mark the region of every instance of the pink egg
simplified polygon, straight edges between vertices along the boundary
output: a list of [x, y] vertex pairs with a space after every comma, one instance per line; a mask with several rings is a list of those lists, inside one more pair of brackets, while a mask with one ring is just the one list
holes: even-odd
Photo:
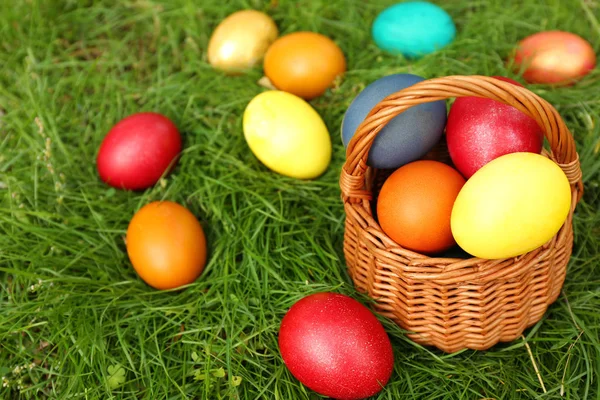
[[524, 79], [531, 83], [566, 85], [571, 84], [586, 75], [594, 69], [596, 64], [596, 55], [590, 43], [574, 33], [559, 31], [546, 31], [537, 33], [527, 37], [520, 42], [514, 58], [514, 64], [516, 72], [524, 70], [523, 75]]

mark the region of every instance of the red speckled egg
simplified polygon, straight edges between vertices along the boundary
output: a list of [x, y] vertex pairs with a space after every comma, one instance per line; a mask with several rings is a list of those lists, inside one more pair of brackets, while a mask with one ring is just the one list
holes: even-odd
[[537, 33], [527, 37], [520, 42], [514, 57], [515, 69], [519, 71], [524, 68], [523, 76], [529, 83], [554, 84], [561, 85], [573, 83], [593, 70], [596, 64], [596, 56], [590, 43], [574, 33], [560, 31], [547, 31]]
[[[454, 165], [464, 177], [469, 178], [484, 165], [496, 158], [509, 153], [522, 152], [540, 153], [543, 142], [543, 132], [535, 120], [513, 107], [487, 98], [471, 97], [462, 97], [456, 99], [451, 107], [446, 128], [446, 136], [448, 149]], [[520, 86], [518, 82], [504, 77], [493, 77]]]
[[131, 115], [118, 122], [109, 132], [102, 142], [97, 159], [97, 166], [99, 174], [102, 180], [113, 187], [132, 190], [139, 190], [147, 188], [155, 184], [175, 163], [177, 157], [181, 150], [181, 138], [177, 128], [168, 118], [160, 114], [149, 112], [144, 112]]
[[348, 296], [327, 292], [310, 295], [300, 300], [292, 306], [282, 320], [279, 335], [279, 347], [285, 365], [298, 380], [311, 389], [323, 395], [342, 400], [364, 399], [377, 393], [387, 384], [392, 372], [394, 360], [390, 341], [382, 325], [372, 313], [362, 304]]

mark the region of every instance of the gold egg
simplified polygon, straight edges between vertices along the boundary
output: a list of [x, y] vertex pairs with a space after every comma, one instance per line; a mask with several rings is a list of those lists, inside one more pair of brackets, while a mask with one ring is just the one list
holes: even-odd
[[278, 36], [278, 29], [272, 18], [261, 12], [254, 10], [243, 10], [231, 14], [218, 25], [211, 36], [208, 47], [208, 61], [213, 67], [232, 73], [239, 72], [252, 67], [261, 61], [268, 48]]

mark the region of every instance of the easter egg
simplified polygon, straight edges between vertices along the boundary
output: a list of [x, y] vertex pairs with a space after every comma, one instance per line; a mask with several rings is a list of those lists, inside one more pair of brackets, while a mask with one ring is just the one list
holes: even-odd
[[147, 188], [153, 185], [173, 167], [181, 150], [181, 138], [177, 128], [167, 117], [156, 113], [147, 112], [130, 115], [119, 122], [108, 132], [101, 145], [97, 159], [97, 168], [101, 179], [113, 187], [132, 190], [139, 190]]
[[238, 72], [252, 67], [262, 60], [268, 48], [278, 36], [278, 29], [272, 18], [261, 12], [253, 10], [243, 10], [232, 13], [220, 23], [213, 32], [208, 45], [208, 60], [211, 65], [219, 69], [229, 72]]
[[[375, 137], [368, 155], [368, 165], [377, 168], [384, 168], [393, 169], [421, 158], [426, 154], [440, 141], [446, 124], [446, 108], [445, 101], [441, 100], [417, 105], [411, 107], [388, 122]], [[424, 78], [410, 74], [393, 74], [381, 78], [371, 83], [355, 97], [345, 113], [342, 121], [341, 130], [343, 143], [346, 148], [359, 126], [373, 108], [382, 100], [390, 95], [424, 80]]]
[[326, 170], [330, 162], [332, 149], [331, 140], [326, 126], [318, 113], [304, 100], [292, 94], [281, 91], [266, 91], [253, 98], [246, 107], [243, 117], [243, 129], [245, 138], [253, 154], [268, 168], [282, 175], [302, 179], [310, 179], [318, 177]]
[[381, 228], [390, 238], [403, 247], [413, 251], [430, 254], [444, 251], [455, 245], [450, 226], [450, 219], [454, 202], [465, 181], [458, 171], [443, 163], [430, 160], [419, 160], [400, 167], [386, 179], [379, 193], [376, 211]]
[[342, 400], [362, 399], [377, 394], [387, 384], [393, 369], [394, 359], [390, 341], [383, 327], [376, 317], [361, 303], [345, 295], [325, 292], [307, 296], [297, 302], [291, 307], [282, 320], [278, 338], [281, 355], [286, 366], [295, 378], [319, 394]]
[[126, 239], [127, 254], [137, 274], [149, 285], [157, 289], [173, 289], [193, 282], [202, 272], [206, 262], [207, 252], [205, 235], [200, 224], [193, 214], [186, 208], [176, 203], [168, 201], [161, 201], [147, 204], [138, 211], [131, 220], [127, 230]]
[[450, 15], [439, 6], [425, 1], [410, 1], [396, 4], [384, 9], [376, 18], [372, 26], [372, 36], [377, 46], [383, 50], [393, 54], [402, 54], [407, 57], [414, 58], [429, 54], [446, 46], [453, 41], [456, 34], [456, 28]]
[[346, 70], [346, 62], [343, 52], [329, 37], [313, 32], [294, 32], [281, 37], [270, 46], [265, 56], [264, 63], [265, 74], [276, 88], [309, 100], [322, 95], [327, 89], [333, 85], [335, 79], [343, 74]]
[[523, 71], [523, 78], [531, 83], [563, 85], [571, 84], [591, 72], [596, 67], [596, 55], [590, 43], [574, 33], [562, 31], [545, 31], [536, 33], [527, 37], [520, 42], [514, 56], [514, 67], [517, 72]]
[[[446, 138], [449, 152], [454, 165], [467, 179], [485, 164], [502, 155], [517, 152], [525, 152], [540, 153], [543, 143], [543, 132], [535, 120], [513, 107], [488, 98], [472, 97], [460, 97], [455, 100], [450, 109], [446, 130]], [[522, 86], [509, 78], [497, 78], [519, 86]]]
[[556, 234], [567, 218], [571, 204], [571, 191], [567, 178], [558, 165], [542, 155], [524, 152], [507, 154], [497, 158], [484, 166], [473, 175], [464, 186], [457, 197], [452, 211], [451, 222], [452, 233], [460, 247], [476, 257], [488, 259], [502, 259], [522, 255], [543, 245]]

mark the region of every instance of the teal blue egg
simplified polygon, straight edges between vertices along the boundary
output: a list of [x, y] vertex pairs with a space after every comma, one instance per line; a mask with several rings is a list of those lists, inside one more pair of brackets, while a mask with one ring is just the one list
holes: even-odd
[[417, 58], [440, 49], [452, 42], [456, 34], [456, 27], [450, 15], [437, 5], [423, 1], [410, 1], [396, 4], [387, 8], [380, 13], [375, 20], [372, 27], [372, 36], [377, 46], [383, 50], [393, 54], [401, 54], [410, 58]]

